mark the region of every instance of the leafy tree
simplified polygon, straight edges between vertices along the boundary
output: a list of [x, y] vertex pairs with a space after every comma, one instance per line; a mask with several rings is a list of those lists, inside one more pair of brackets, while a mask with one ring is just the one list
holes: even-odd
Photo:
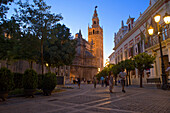
[[117, 85], [117, 75], [120, 73], [122, 65], [119, 63], [115, 65], [112, 65], [111, 67], [111, 71], [112, 71], [115, 78], [115, 85]]
[[135, 67], [139, 70], [140, 74], [140, 87], [142, 87], [142, 75], [144, 70], [154, 67], [151, 65], [154, 63], [155, 57], [147, 54], [148, 53], [141, 53], [137, 55], [134, 57], [135, 65]]
[[[125, 65], [124, 66], [126, 70], [127, 74], [127, 76], [129, 76], [129, 85], [131, 85], [130, 72], [130, 71], [135, 69], [135, 64], [133, 60], [131, 59], [126, 59], [124, 62]], [[127, 85], [128, 85], [128, 83], [126, 81]]]
[[69, 30], [65, 25], [57, 24], [51, 31], [50, 38], [46, 39], [46, 41], [44, 43], [44, 61], [49, 64], [49, 67], [54, 66], [58, 67], [61, 66], [66, 65], [70, 65], [72, 62], [75, 56], [76, 52], [75, 50], [76, 46], [75, 42], [72, 38]]
[[43, 73], [43, 67], [44, 63], [43, 52], [43, 43], [45, 39], [50, 38], [49, 36], [51, 28], [56, 25], [56, 23], [62, 19], [62, 16], [59, 14], [53, 14], [50, 12], [50, 8], [52, 8], [46, 4], [43, 0], [33, 0], [33, 4], [29, 4], [28, 2], [22, 3], [20, 0], [17, 4], [19, 5], [19, 10], [15, 9], [16, 14], [15, 16], [18, 21], [20, 24], [22, 28], [24, 34], [27, 33], [32, 33], [30, 34], [34, 35], [40, 39], [41, 39], [41, 57], [42, 71], [42, 75]]
[[104, 78], [109, 75], [109, 68], [108, 67], [104, 67], [104, 69], [96, 75], [97, 78], [100, 82], [100, 79], [103, 75]]
[[6, 60], [7, 67], [8, 69], [8, 62], [14, 58], [14, 54], [15, 56], [13, 49], [14, 51], [14, 47], [18, 44], [16, 43], [18, 38], [19, 38], [21, 34], [19, 26], [19, 24], [17, 24], [15, 19], [12, 17], [11, 19], [7, 20], [2, 23], [1, 22], [0, 29], [0, 60]]
[[9, 9], [8, 4], [11, 5], [11, 2], [13, 2], [13, 0], [1, 0], [0, 3], [0, 24], [2, 24], [6, 19], [6, 13], [7, 13]]
[[26, 33], [28, 34], [24, 34], [19, 40], [18, 39], [16, 43], [17, 43], [14, 48], [13, 52], [15, 55], [14, 54], [14, 59], [19, 59], [26, 60], [30, 63], [30, 67], [32, 70], [33, 66], [33, 62], [38, 62], [38, 61], [40, 54], [40, 39], [34, 35], [33, 35], [29, 33]]

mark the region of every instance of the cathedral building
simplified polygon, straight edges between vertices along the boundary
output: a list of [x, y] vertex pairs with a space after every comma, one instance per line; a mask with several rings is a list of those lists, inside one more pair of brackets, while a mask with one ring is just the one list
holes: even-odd
[[103, 69], [103, 30], [100, 26], [99, 24], [99, 20], [96, 8], [95, 7], [94, 13], [92, 19], [92, 25], [90, 28], [88, 25], [88, 41], [86, 41], [83, 37], [81, 33], [81, 29], [75, 36], [75, 40], [77, 41], [76, 54], [75, 58], [72, 65], [71, 64], [70, 73], [70, 81], [75, 80], [77, 79], [75, 78], [79, 78], [82, 80], [92, 81], [93, 76], [97, 74], [98, 72], [98, 71]]

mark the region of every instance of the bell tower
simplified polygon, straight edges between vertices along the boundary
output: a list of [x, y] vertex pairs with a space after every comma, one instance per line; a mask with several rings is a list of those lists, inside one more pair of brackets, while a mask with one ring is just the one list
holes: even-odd
[[89, 43], [93, 42], [93, 46], [92, 51], [93, 49], [93, 54], [96, 58], [96, 60], [97, 64], [96, 64], [98, 68], [100, 68], [101, 71], [103, 68], [103, 28], [101, 28], [99, 24], [99, 20], [97, 12], [97, 7], [96, 5], [92, 19], [92, 25], [90, 28], [88, 25], [88, 41]]

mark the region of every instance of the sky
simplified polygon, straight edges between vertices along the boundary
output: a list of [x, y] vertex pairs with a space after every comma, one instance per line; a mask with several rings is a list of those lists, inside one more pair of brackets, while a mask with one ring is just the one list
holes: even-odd
[[[88, 41], [88, 25], [91, 26], [92, 24], [92, 17], [94, 12], [95, 6], [98, 6], [97, 11], [99, 19], [99, 23], [102, 28], [103, 26], [103, 40], [104, 40], [103, 44], [104, 60], [104, 65], [106, 61], [106, 60], [113, 51], [114, 43], [114, 33], [118, 32], [118, 31], [121, 26], [121, 21], [123, 20], [124, 21], [124, 25], [126, 25], [126, 22], [129, 16], [135, 18], [136, 21], [140, 14], [140, 12], [142, 13], [146, 10], [149, 5], [149, 0], [43, 0], [45, 1], [47, 5], [51, 6], [51, 12], [53, 13], [60, 14], [63, 16], [63, 20], [60, 21], [60, 23], [65, 24], [70, 30], [71, 34], [72, 32], [72, 36], [76, 36], [74, 35], [79, 32], [80, 28], [81, 29], [82, 37]], [[9, 12], [9, 15], [13, 13], [13, 9], [14, 5], [12, 5]]]

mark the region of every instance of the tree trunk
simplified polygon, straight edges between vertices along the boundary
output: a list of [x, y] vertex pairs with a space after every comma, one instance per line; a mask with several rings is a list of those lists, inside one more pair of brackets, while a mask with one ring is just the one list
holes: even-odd
[[128, 72], [127, 70], [126, 81], [126, 86], [128, 86], [128, 80], [127, 75], [128, 77]]
[[29, 65], [30, 63], [30, 69], [33, 69], [33, 61], [30, 61]]
[[115, 77], [115, 86], [117, 86], [117, 74]]
[[51, 66], [49, 66], [49, 72], [51, 72]]
[[8, 70], [8, 64], [9, 66], [8, 60], [7, 58], [6, 61], [6, 67]]
[[58, 77], [59, 75], [60, 71], [59, 73], [60, 69], [59, 70], [60, 65], [59, 67], [58, 65]]
[[43, 63], [44, 65], [43, 60], [43, 37], [42, 35], [41, 44], [41, 59], [42, 71], [42, 76], [44, 72], [44, 68]]
[[140, 87], [142, 88], [143, 87], [142, 82], [142, 77], [143, 71], [140, 71]]
[[129, 73], [129, 85], [131, 85], [131, 81], [130, 70]]

